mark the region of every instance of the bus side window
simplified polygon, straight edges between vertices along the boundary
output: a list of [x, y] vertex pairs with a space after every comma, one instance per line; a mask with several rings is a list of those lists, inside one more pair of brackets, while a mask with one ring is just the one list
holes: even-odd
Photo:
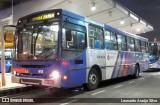
[[111, 49], [110, 40], [111, 35], [110, 37], [110, 31], [105, 30], [104, 32], [105, 38], [105, 48], [107, 49]]
[[118, 42], [118, 46], [119, 50], [126, 51], [127, 47], [126, 46], [126, 37], [123, 35], [117, 35]]
[[140, 52], [141, 50], [140, 45], [140, 41], [137, 39], [135, 39], [135, 51]]
[[135, 49], [135, 39], [130, 37], [127, 37], [127, 43], [128, 51], [134, 51]]
[[146, 50], [147, 54], [149, 51], [148, 47], [149, 47], [147, 42], [145, 42], [146, 44]]
[[112, 32], [111, 33], [111, 41], [110, 42], [112, 51], [113, 50], [117, 50], [118, 49], [117, 38], [117, 37], [116, 33]]
[[145, 42], [143, 41], [141, 41], [141, 49], [144, 54], [146, 51]]
[[103, 29], [96, 26], [90, 25], [89, 26], [89, 44], [90, 48], [101, 49], [103, 49]]

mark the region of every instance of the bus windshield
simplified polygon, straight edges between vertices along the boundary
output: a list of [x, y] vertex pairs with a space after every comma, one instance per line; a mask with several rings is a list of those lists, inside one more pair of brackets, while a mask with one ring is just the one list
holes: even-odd
[[59, 26], [57, 22], [50, 24], [48, 24], [27, 26], [23, 28], [18, 30], [17, 34], [18, 38], [17, 37], [18, 43], [17, 47], [19, 48], [17, 54], [18, 61], [19, 60], [42, 60], [55, 59], [57, 55], [58, 32]]

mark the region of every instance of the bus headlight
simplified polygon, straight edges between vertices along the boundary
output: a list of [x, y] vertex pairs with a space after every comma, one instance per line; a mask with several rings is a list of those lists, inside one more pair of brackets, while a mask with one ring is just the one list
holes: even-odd
[[57, 71], [53, 71], [50, 75], [51, 78], [55, 78], [56, 79], [60, 77], [60, 73]]

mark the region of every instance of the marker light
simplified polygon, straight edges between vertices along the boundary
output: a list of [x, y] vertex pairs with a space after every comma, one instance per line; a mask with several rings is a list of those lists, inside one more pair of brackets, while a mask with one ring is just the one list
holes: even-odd
[[13, 74], [16, 75], [16, 71], [13, 71]]
[[59, 78], [60, 75], [58, 71], [53, 71], [50, 76], [51, 77], [56, 79]]
[[67, 76], [63, 76], [63, 79], [66, 80], [67, 80]]
[[122, 25], [125, 23], [124, 20], [121, 20], [120, 23]]

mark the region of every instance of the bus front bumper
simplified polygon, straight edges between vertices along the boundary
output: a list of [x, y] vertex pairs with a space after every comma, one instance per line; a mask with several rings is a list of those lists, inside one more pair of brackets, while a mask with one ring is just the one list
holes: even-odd
[[61, 75], [60, 77], [56, 79], [50, 78], [45, 79], [37, 78], [30, 78], [22, 77], [18, 77], [13, 74], [12, 75], [12, 82], [15, 83], [26, 84], [31, 85], [35, 85], [46, 86], [60, 88], [61, 80]]

